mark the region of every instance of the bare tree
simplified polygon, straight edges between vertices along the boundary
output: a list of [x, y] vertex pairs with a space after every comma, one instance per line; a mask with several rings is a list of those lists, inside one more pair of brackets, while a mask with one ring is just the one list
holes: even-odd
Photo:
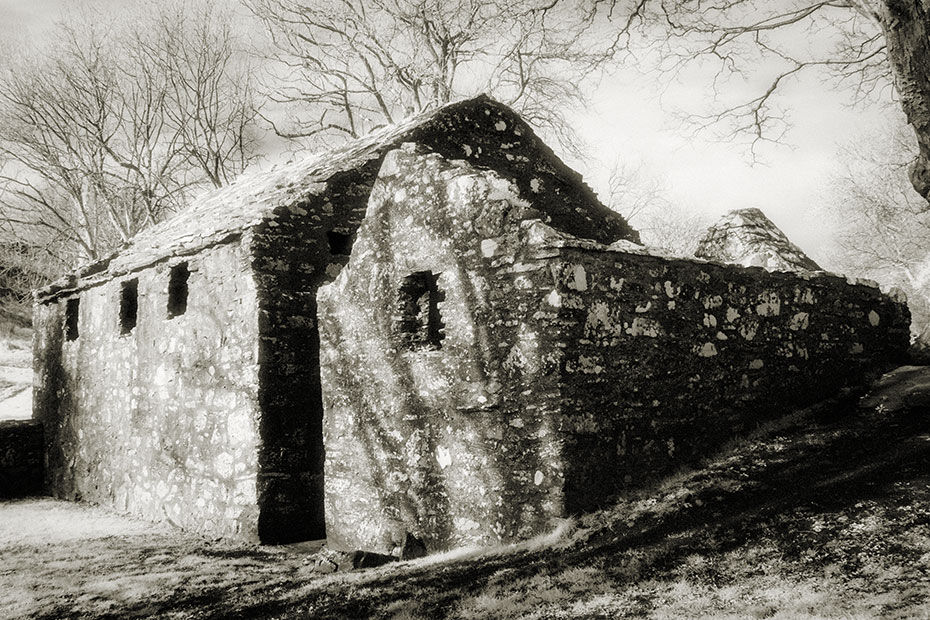
[[748, 79], [764, 73], [765, 79], [754, 95], [740, 99], [722, 96], [717, 109], [697, 119], [700, 125], [722, 128], [725, 137], [748, 137], [751, 151], [762, 142], [780, 139], [789, 125], [785, 109], [778, 104], [778, 96], [791, 80], [805, 71], [825, 70], [842, 84], [853, 84], [857, 97], [887, 97], [893, 82], [901, 105], [917, 138], [919, 149], [910, 171], [911, 182], [920, 195], [930, 200], [930, 13], [925, 0], [726, 0], [710, 3], [699, 0], [614, 0], [603, 4], [595, 1], [593, 12], [606, 5], [618, 31], [626, 37], [631, 50], [637, 46], [635, 34], [644, 35], [639, 41], [660, 53], [665, 71], [676, 72], [695, 63], [712, 63], [716, 69], [713, 87], [720, 96], [723, 84], [731, 78]]
[[663, 182], [659, 177], [652, 173], [644, 162], [629, 162], [616, 159], [608, 172], [605, 201], [610, 208], [624, 216], [629, 222], [646, 213], [664, 209], [671, 205], [665, 195]]
[[913, 317], [912, 332], [926, 344], [930, 344], [930, 213], [926, 208], [926, 202], [915, 192], [908, 179], [907, 165], [913, 158], [914, 148], [907, 128], [903, 120], [863, 144], [851, 144], [843, 148], [844, 169], [831, 182], [828, 214], [834, 226], [836, 250], [832, 259], [840, 270], [857, 276], [874, 279], [887, 287], [898, 286], [907, 292]]
[[258, 113], [246, 73], [237, 71], [235, 41], [226, 15], [208, 3], [192, 13], [172, 4], [129, 26], [92, 14], [58, 24], [50, 44], [30, 50], [5, 66], [0, 77], [0, 159], [6, 164], [0, 177], [6, 191], [0, 195], [0, 218], [20, 236], [36, 243], [54, 241], [56, 251], [90, 259], [99, 258], [185, 202], [192, 191], [205, 185], [221, 186], [255, 157], [249, 130]]
[[646, 246], [657, 248], [672, 256], [692, 259], [698, 244], [712, 222], [711, 218], [703, 213], [680, 205], [668, 204], [661, 208], [653, 208], [642, 213], [635, 224]]
[[292, 138], [355, 137], [414, 113], [483, 91], [515, 108], [532, 124], [555, 135], [565, 147], [576, 148], [575, 136], [565, 121], [565, 109], [585, 101], [584, 79], [611, 58], [613, 39], [576, 3], [551, 0], [345, 0], [243, 0], [266, 25], [273, 44], [273, 61], [278, 70], [273, 83], [275, 100], [291, 107], [291, 118], [274, 126], [279, 135]]
[[693, 209], [676, 203], [669, 199], [663, 179], [652, 172], [644, 162], [622, 162], [618, 160], [610, 167], [604, 200], [609, 207], [622, 215], [639, 231], [643, 243], [670, 255], [680, 257], [693, 257], [698, 243], [712, 222], [708, 216]]

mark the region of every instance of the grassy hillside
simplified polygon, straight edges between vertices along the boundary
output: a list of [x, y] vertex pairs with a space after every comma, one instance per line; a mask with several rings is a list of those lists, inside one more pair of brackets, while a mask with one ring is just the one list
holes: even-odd
[[7, 419], [29, 418], [31, 414], [31, 402], [32, 364], [31, 340], [32, 336], [30, 309], [29, 305], [7, 297], [0, 296], [0, 420]]
[[426, 559], [383, 568], [320, 576], [300, 547], [261, 548], [206, 541], [152, 526], [142, 531], [94, 527], [92, 535], [78, 535], [81, 508], [44, 500], [0, 504], [0, 608], [6, 605], [11, 614], [53, 618], [155, 615], [161, 617], [324, 618], [930, 618], [930, 370], [906, 366], [887, 378], [860, 409], [853, 397], [801, 412], [728, 447], [701, 467], [678, 475], [648, 490], [620, 498], [612, 508], [567, 524], [560, 534], [518, 547]]

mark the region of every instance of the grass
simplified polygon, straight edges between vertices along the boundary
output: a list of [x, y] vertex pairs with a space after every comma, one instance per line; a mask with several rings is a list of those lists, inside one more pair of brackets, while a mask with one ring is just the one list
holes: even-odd
[[32, 337], [30, 309], [24, 304], [14, 302], [7, 298], [0, 298], [0, 420], [27, 418], [31, 416], [31, 393], [23, 394], [31, 389], [32, 379]]
[[96, 527], [89, 536], [70, 535], [65, 528], [35, 520], [51, 511], [52, 521], [77, 527], [82, 514], [105, 515], [101, 510], [46, 500], [0, 503], [0, 606], [13, 611], [5, 617], [73, 618], [158, 616], [168, 618], [219, 617], [256, 618], [497, 618], [930, 618], [930, 412], [921, 400], [894, 398], [914, 376], [927, 377], [926, 369], [897, 375], [884, 389], [892, 396], [872, 395], [869, 409], [858, 410], [849, 402], [799, 413], [732, 443], [714, 459], [644, 490], [624, 496], [611, 508], [566, 523], [559, 533], [517, 546], [483, 551], [472, 550], [376, 569], [318, 576], [305, 554], [287, 547], [251, 547], [204, 540], [159, 526], [124, 521], [130, 525]]

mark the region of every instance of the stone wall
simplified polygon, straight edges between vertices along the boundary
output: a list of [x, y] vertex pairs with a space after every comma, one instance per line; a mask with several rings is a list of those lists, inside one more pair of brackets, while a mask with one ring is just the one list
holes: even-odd
[[908, 308], [866, 284], [849, 285], [844, 278], [825, 274], [800, 277], [786, 273], [770, 273], [761, 268], [741, 268], [582, 247], [561, 247], [557, 258], [549, 258], [540, 279], [556, 278], [549, 303], [559, 315], [549, 326], [555, 345], [562, 353], [560, 389], [563, 408], [556, 424], [563, 436], [567, 511], [576, 512], [598, 507], [615, 491], [640, 484], [711, 451], [727, 439], [761, 421], [823, 399], [903, 361], [908, 344]]
[[[82, 499], [209, 534], [256, 539], [258, 516], [256, 489], [258, 429], [258, 308], [256, 292], [250, 269], [251, 258], [243, 241], [212, 246], [193, 256], [173, 258], [115, 280], [42, 298], [35, 308], [35, 417], [45, 425], [47, 457], [46, 486], [56, 497]], [[189, 272], [186, 311], [172, 318], [168, 316], [168, 289], [172, 265], [186, 260]], [[138, 296], [135, 327], [123, 335], [120, 323], [121, 284], [137, 278]], [[77, 336], [70, 340], [64, 329], [68, 300], [78, 300]]]
[[[462, 158], [481, 168], [492, 168], [522, 191], [545, 218], [573, 233], [605, 242], [638, 236], [623, 218], [600, 204], [578, 174], [566, 167], [513, 111], [482, 96], [429, 111], [323, 154], [299, 159], [270, 172], [249, 177], [195, 200], [187, 209], [136, 236], [122, 252], [83, 267], [38, 293], [36, 414], [54, 423], [49, 439], [51, 488], [64, 497], [84, 497], [157, 518], [157, 503], [166, 504], [165, 515], [178, 524], [223, 533], [234, 530], [270, 543], [324, 537], [322, 413], [316, 309], [316, 287], [333, 279], [346, 262], [384, 153], [408, 141], [448, 158]], [[214, 476], [200, 433], [222, 423], [223, 409], [213, 405], [214, 393], [234, 393], [237, 416], [248, 401], [255, 451], [243, 472], [255, 472], [255, 505], [247, 509], [225, 491], [210, 490], [209, 498], [188, 502], [196, 508], [182, 515], [193, 473], [176, 473], [174, 463], [192, 461], [209, 478]], [[191, 289], [208, 288], [216, 306], [212, 311], [198, 306], [194, 295], [187, 314], [159, 323], [150, 320], [153, 286], [165, 296], [170, 264], [186, 260], [192, 264]], [[195, 365], [158, 362], [163, 351], [187, 348], [188, 328], [178, 331], [178, 324], [217, 335], [218, 340], [197, 349]], [[139, 438], [139, 425], [177, 415], [177, 433], [186, 433], [193, 418], [199, 426], [186, 442], [166, 428], [155, 428], [160, 449]], [[119, 296], [133, 297], [131, 281], [137, 278], [140, 303], [136, 328], [119, 327]], [[211, 255], [240, 240], [249, 251], [236, 250], [235, 268], [216, 265], [208, 280], [196, 263], [214, 264]], [[232, 449], [221, 431], [211, 437], [211, 450], [224, 464], [230, 454], [242, 462], [246, 443], [235, 438]], [[68, 301], [80, 298], [79, 338], [72, 342], [63, 336]], [[243, 305], [234, 283], [255, 289], [256, 298]], [[254, 337], [254, 355], [229, 354]], [[185, 479], [182, 486], [157, 484], [164, 477]], [[172, 455], [159, 466], [152, 465], [159, 449]], [[141, 450], [122, 448], [129, 441], [142, 441]], [[112, 432], [105, 436], [96, 425], [110, 425]], [[235, 522], [248, 512], [248, 528]], [[225, 513], [226, 524], [217, 523], [214, 515]], [[180, 344], [164, 344], [177, 333]]]
[[[431, 551], [469, 544], [492, 544], [522, 538], [552, 526], [551, 518], [562, 513], [562, 485], [557, 472], [540, 481], [541, 462], [557, 462], [560, 448], [537, 420], [553, 419], [557, 405], [557, 364], [539, 354], [538, 334], [526, 329], [538, 307], [538, 292], [523, 288], [512, 252], [520, 248], [520, 221], [540, 215], [519, 198], [517, 188], [496, 174], [435, 156], [395, 150], [385, 159], [349, 264], [333, 284], [321, 288], [318, 296], [325, 419], [324, 423], [326, 510], [328, 545], [398, 554], [411, 536]], [[432, 315], [436, 337], [414, 338], [402, 333], [412, 325], [425, 329]], [[435, 287], [416, 283], [434, 278]], [[412, 290], [418, 299], [401, 298]]]
[[318, 295], [324, 407], [326, 518], [330, 545], [399, 554], [413, 536], [430, 552], [460, 545], [507, 542], [546, 531], [556, 518], [602, 506], [621, 489], [642, 484], [701, 456], [752, 425], [829, 395], [901, 360], [908, 341], [907, 308], [873, 288], [830, 275], [803, 276], [653, 256], [624, 241], [608, 246], [574, 237], [545, 224], [515, 186], [497, 174], [406, 149], [386, 157], [347, 269]]
[[[521, 119], [501, 105], [481, 99], [437, 111], [432, 118], [398, 128], [377, 148], [364, 144], [351, 144], [334, 152], [317, 174], [320, 181], [302, 192], [295, 181], [293, 204], [276, 208], [255, 230], [253, 245], [255, 275], [260, 297], [260, 400], [262, 415], [259, 477], [260, 529], [262, 541], [275, 542], [324, 537], [322, 409], [316, 299], [317, 287], [332, 280], [348, 260], [348, 253], [367, 208], [369, 195], [387, 151], [405, 141], [446, 157], [467, 159], [476, 166], [495, 169], [529, 197], [535, 207], [560, 226], [581, 235], [608, 241], [637, 235], [621, 217], [602, 206], [578, 174], [563, 165]], [[570, 204], [583, 204], [585, 208], [566, 208]]]
[[0, 420], [0, 498], [8, 498], [42, 493], [44, 450], [42, 424], [28, 420]]
[[700, 259], [724, 263], [763, 267], [770, 271], [821, 271], [820, 267], [797, 246], [758, 208], [743, 208], [729, 211], [717, 222], [708, 229], [697, 245], [694, 255]]
[[324, 538], [323, 491], [322, 399], [320, 389], [319, 338], [316, 323], [316, 292], [321, 283], [332, 280], [348, 260], [355, 234], [363, 215], [378, 162], [374, 161], [359, 169], [336, 175], [327, 182], [324, 189], [287, 208], [278, 208], [268, 220], [255, 228], [252, 245], [253, 266], [260, 300], [260, 387], [258, 395], [262, 413], [258, 489], [261, 508], [260, 535], [263, 542], [283, 542]]

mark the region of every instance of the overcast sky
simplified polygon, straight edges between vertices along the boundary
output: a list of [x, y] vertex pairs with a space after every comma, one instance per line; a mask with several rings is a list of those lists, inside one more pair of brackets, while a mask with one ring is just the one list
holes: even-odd
[[[824, 260], [822, 247], [828, 235], [819, 205], [827, 198], [825, 184], [841, 163], [836, 160], [838, 143], [855, 140], [883, 120], [883, 115], [894, 109], [848, 107], [845, 97], [828, 89], [813, 75], [791, 84], [785, 90], [782, 103], [791, 110], [792, 129], [783, 145], [767, 145], [761, 149], [760, 163], [753, 164], [742, 145], [714, 141], [710, 136], [694, 138], [683, 134], [673, 115], [674, 108], [712, 97], [705, 82], [674, 84], [659, 103], [657, 84], [637, 81], [635, 75], [621, 76], [602, 85], [595, 108], [583, 118], [581, 127], [587, 139], [598, 145], [597, 151], [605, 153], [605, 162], [611, 161], [612, 153], [635, 160], [640, 157], [665, 179], [676, 202], [715, 216], [732, 209], [754, 206], [760, 208], [794, 241], [818, 260]], [[597, 176], [597, 170], [585, 171], [586, 176]]]
[[[642, 162], [666, 183], [674, 201], [715, 217], [731, 209], [754, 206], [762, 209], [789, 237], [820, 262], [826, 262], [823, 249], [828, 232], [817, 207], [825, 200], [824, 184], [836, 165], [836, 142], [851, 139], [881, 120], [881, 109], [845, 109], [842, 96], [825, 89], [817, 76], [807, 76], [786, 86], [784, 103], [791, 108], [795, 128], [786, 138], [790, 146], [767, 148], [763, 151], [764, 164], [750, 165], [743, 148], [702, 138], [686, 138], [679, 132], [671, 114], [674, 107], [710, 97], [706, 77], [692, 76], [691, 81], [666, 86], [665, 106], [658, 104], [659, 85], [631, 71], [609, 78], [595, 95], [592, 110], [577, 119], [578, 128], [605, 166], [590, 165], [580, 171], [597, 190], [603, 188], [608, 165], [616, 159], [633, 163]], [[68, 4], [68, 0], [0, 0], [0, 36], [7, 41], [42, 31]], [[120, 0], [95, 0], [103, 4]]]

